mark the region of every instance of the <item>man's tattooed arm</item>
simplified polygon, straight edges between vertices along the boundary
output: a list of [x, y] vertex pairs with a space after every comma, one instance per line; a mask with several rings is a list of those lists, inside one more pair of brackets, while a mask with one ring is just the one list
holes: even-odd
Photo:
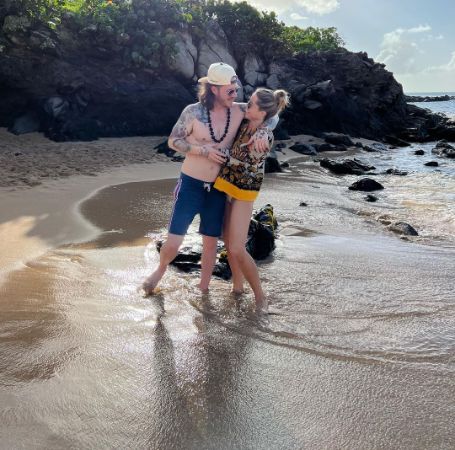
[[183, 111], [180, 116], [178, 120], [174, 126], [169, 137], [168, 142], [169, 147], [181, 153], [185, 154], [191, 151], [191, 145], [185, 139], [191, 134], [192, 130], [192, 126], [195, 114], [194, 115], [195, 105], [188, 105]]
[[[191, 144], [187, 141], [187, 137], [192, 133], [194, 119], [205, 124], [208, 124], [208, 114], [206, 109], [199, 103], [187, 106], [183, 111], [177, 122], [174, 126], [169, 137], [168, 142], [169, 147], [177, 151], [186, 155], [188, 153], [205, 157], [209, 159], [212, 152], [213, 154], [213, 149], [206, 145], [197, 145]], [[218, 162], [216, 154], [214, 160]]]

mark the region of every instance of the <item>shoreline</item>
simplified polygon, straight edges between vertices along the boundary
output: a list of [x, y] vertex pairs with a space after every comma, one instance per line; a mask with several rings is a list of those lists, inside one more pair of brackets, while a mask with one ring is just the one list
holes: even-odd
[[[4, 129], [0, 129], [0, 138], [8, 134], [8, 141], [1, 141], [1, 147], [6, 148], [13, 142], [7, 153], [14, 154], [22, 147], [22, 160], [12, 160], [9, 167], [22, 168], [26, 177], [15, 177], [12, 185], [2, 186], [12, 177], [4, 165], [0, 175], [0, 200], [2, 207], [0, 214], [0, 236], [4, 243], [4, 251], [0, 257], [0, 280], [12, 270], [58, 246], [94, 238], [101, 232], [97, 227], [85, 219], [79, 210], [79, 205], [102, 189], [110, 186], [133, 182], [164, 180], [177, 177], [182, 163], [173, 161], [168, 157], [152, 149], [156, 144], [163, 141], [165, 137], [107, 138], [91, 142], [78, 142], [54, 143], [38, 133], [16, 136], [9, 133]], [[275, 151], [279, 162], [312, 160], [313, 156], [304, 155], [286, 148]], [[276, 141], [286, 143], [287, 147], [297, 142], [311, 144], [325, 142], [320, 138], [309, 135], [296, 135], [285, 141]], [[53, 159], [55, 167], [64, 162], [66, 168], [63, 173], [57, 172], [50, 176], [40, 177], [41, 171]], [[361, 151], [357, 147], [343, 152], [332, 152], [320, 154], [315, 157], [353, 157]], [[353, 140], [368, 144], [376, 141], [354, 137]], [[4, 151], [2, 156], [5, 161], [7, 155]]]

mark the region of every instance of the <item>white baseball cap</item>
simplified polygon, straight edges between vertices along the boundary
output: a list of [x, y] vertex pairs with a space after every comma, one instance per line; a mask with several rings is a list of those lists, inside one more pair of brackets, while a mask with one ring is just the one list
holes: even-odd
[[237, 82], [238, 78], [233, 68], [228, 64], [221, 62], [211, 64], [209, 68], [206, 77], [199, 78], [198, 82], [203, 83], [207, 82], [214, 85], [229, 85]]

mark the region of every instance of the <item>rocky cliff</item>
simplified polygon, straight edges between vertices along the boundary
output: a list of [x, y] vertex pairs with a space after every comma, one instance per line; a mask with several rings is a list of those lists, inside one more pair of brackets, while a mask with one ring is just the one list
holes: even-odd
[[[241, 61], [237, 61], [224, 32], [216, 22], [210, 22], [203, 36], [195, 37], [186, 29], [175, 31], [177, 54], [170, 65], [153, 69], [135, 68], [125, 65], [120, 52], [111, 46], [99, 45], [96, 38], [97, 29], [79, 31], [62, 25], [56, 32], [48, 29], [34, 29], [27, 23], [7, 16], [3, 21], [0, 41], [0, 124], [17, 133], [40, 130], [53, 140], [89, 140], [104, 136], [121, 136], [167, 134], [185, 105], [194, 101], [197, 78], [204, 75], [211, 62], [224, 61], [235, 67], [243, 83], [241, 97], [249, 95], [258, 86], [287, 89], [291, 94], [292, 106], [283, 116], [283, 125], [289, 133], [311, 133], [317, 135], [325, 131], [336, 131], [376, 139], [392, 134], [415, 140], [431, 139], [432, 130], [445, 128], [445, 119], [407, 105], [401, 86], [382, 64], [376, 63], [364, 53], [352, 53], [343, 49], [335, 51], [306, 53], [291, 59], [264, 62], [253, 50]], [[87, 33], [93, 41], [93, 46], [80, 45], [81, 38], [87, 41]]]

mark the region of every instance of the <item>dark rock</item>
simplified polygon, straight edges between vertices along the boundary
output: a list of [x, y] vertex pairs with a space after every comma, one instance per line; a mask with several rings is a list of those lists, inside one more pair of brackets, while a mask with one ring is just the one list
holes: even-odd
[[387, 146], [380, 142], [373, 142], [373, 145], [372, 143], [370, 147], [369, 145], [367, 150], [367, 146], [362, 147], [365, 148], [363, 149], [369, 152], [385, 152], [388, 150]]
[[289, 140], [290, 138], [288, 131], [282, 126], [282, 122], [281, 119], [278, 125], [274, 131], [273, 130], [274, 138], [277, 140]]
[[418, 236], [418, 232], [410, 225], [404, 222], [397, 222], [390, 224], [388, 227], [389, 230], [403, 235], [410, 236]]
[[427, 162], [423, 165], [431, 167], [435, 167], [439, 166], [439, 163], [436, 161], [431, 161]]
[[68, 113], [70, 106], [68, 101], [60, 97], [55, 96], [47, 99], [44, 103], [43, 107], [45, 112], [53, 119], [57, 119], [63, 116]]
[[309, 205], [305, 202], [300, 202], [299, 206], [304, 207], [305, 207]]
[[280, 149], [286, 148], [286, 144], [281, 142], [276, 144], [275, 145], [275, 146], [277, 150], [282, 150]]
[[39, 118], [36, 113], [31, 112], [21, 116], [14, 120], [14, 125], [8, 130], [16, 135], [20, 135], [33, 132], [36, 132], [40, 130], [40, 122]]
[[405, 176], [409, 173], [405, 171], [401, 171], [399, 170], [394, 168], [390, 168], [385, 171], [386, 174], [390, 174], [394, 175]]
[[369, 202], [376, 202], [378, 199], [375, 195], [369, 194], [363, 198], [365, 199], [365, 200]]
[[378, 139], [387, 134], [395, 133], [403, 128], [406, 123], [408, 112], [401, 85], [393, 78], [393, 74], [385, 70], [383, 64], [377, 64], [365, 52], [353, 53], [340, 48], [334, 51], [325, 51], [303, 52], [295, 57], [276, 62], [279, 69], [277, 75], [280, 87], [290, 90], [292, 101], [292, 109], [287, 110], [282, 114], [290, 134], [309, 134], [318, 135], [322, 132], [334, 132], [374, 139]]
[[284, 162], [283, 162], [280, 164], [281, 168], [289, 168], [290, 166], [290, 164], [286, 161]]
[[[259, 260], [264, 259], [275, 249], [275, 234], [278, 224], [271, 205], [267, 204], [254, 215], [251, 220], [248, 233], [248, 239], [246, 245], [247, 250], [253, 258]], [[171, 263], [179, 269], [185, 272], [197, 271], [200, 270], [201, 250], [200, 246], [182, 248], [176, 257]], [[220, 256], [213, 273], [214, 275], [227, 280], [231, 277], [231, 272], [228, 261], [226, 250], [222, 247], [220, 250]], [[158, 241], [156, 245], [157, 251], [160, 252], [163, 241]]]
[[325, 143], [317, 145], [315, 143], [314, 147], [318, 150], [316, 151], [319, 152], [336, 151], [343, 152], [347, 150], [347, 149], [348, 148], [343, 145], [336, 145]]
[[154, 147], [157, 151], [157, 153], [162, 154], [164, 154], [169, 157], [173, 157], [176, 156], [176, 151], [172, 149], [168, 146], [167, 140], [159, 144]]
[[439, 124], [439, 125], [429, 130], [430, 136], [430, 140], [431, 138], [436, 139], [446, 139], [452, 142], [455, 142], [455, 126], [450, 126], [447, 124]]
[[448, 141], [443, 139], [444, 140], [440, 140], [436, 145], [435, 148], [440, 149], [438, 148], [453, 150], [454, 148], [453, 146], [448, 143]]
[[425, 154], [424, 150], [420, 149], [419, 149], [415, 151], [414, 154], [420, 156], [424, 155]]
[[351, 190], [368, 191], [366, 192], [372, 191], [384, 189], [384, 188], [381, 184], [374, 180], [369, 178], [364, 178], [353, 183], [349, 188], [349, 190]]
[[392, 135], [387, 135], [384, 137], [384, 141], [389, 144], [395, 146], [399, 147], [403, 147], [410, 146], [410, 143], [405, 141], [402, 139]]
[[259, 260], [265, 259], [275, 248], [275, 231], [277, 228], [278, 224], [271, 205], [267, 204], [256, 213], [250, 223], [248, 234], [248, 239], [246, 245], [247, 250], [254, 259]]
[[446, 157], [451, 158], [455, 158], [455, 148], [451, 145], [445, 140], [440, 140], [432, 150], [432, 153], [437, 155]]
[[289, 149], [301, 154], [308, 155], [317, 155], [317, 152], [314, 146], [312, 145], [301, 143], [297, 143], [289, 147]]
[[265, 168], [264, 173], [269, 173], [282, 172], [282, 169], [279, 162], [277, 158], [269, 157], [267, 157], [265, 161]]
[[62, 121], [58, 120], [53, 122], [45, 132], [46, 136], [57, 142], [70, 141], [92, 141], [97, 139], [100, 135], [100, 123], [94, 119], [76, 115]]
[[354, 144], [356, 146], [354, 147], [360, 148], [364, 148], [364, 144], [363, 146], [362, 142], [359, 141]]
[[[115, 33], [111, 25], [89, 24], [83, 29], [73, 13], [67, 12], [56, 30], [49, 30], [48, 25], [17, 16], [7, 8], [0, 7], [0, 21], [5, 36], [0, 38], [0, 126], [12, 127], [14, 120], [30, 110], [26, 105], [37, 105], [40, 125], [47, 136], [58, 141], [113, 136], [163, 135], [169, 133], [184, 107], [195, 100], [194, 89], [198, 71], [206, 66], [207, 51], [203, 59], [201, 49], [210, 47], [197, 32], [188, 38], [198, 44], [197, 55], [187, 54], [185, 59], [191, 66], [186, 75], [162, 64], [158, 67], [144, 67], [140, 50], [141, 44], [126, 33]], [[426, 140], [446, 138], [455, 140], [455, 126], [449, 124], [448, 119], [407, 103], [401, 86], [383, 64], [377, 63], [364, 52], [354, 53], [342, 48], [337, 50], [303, 52], [291, 58], [277, 59], [273, 62], [273, 73], [258, 55], [252, 55], [261, 67], [256, 77], [257, 83], [274, 84], [290, 91], [293, 105], [282, 114], [287, 129], [277, 127], [276, 138], [288, 139], [289, 135], [302, 133], [319, 135], [323, 132], [333, 132], [374, 139], [389, 135], [401, 139]], [[231, 56], [226, 38], [223, 43], [217, 41], [217, 54]], [[43, 105], [43, 99], [60, 97], [58, 105]], [[164, 34], [165, 29], [157, 20], [150, 28]], [[14, 1], [8, 0], [7, 4], [14, 9]], [[244, 61], [237, 61], [240, 71]], [[110, 31], [112, 39], [104, 38]], [[190, 26], [184, 31], [192, 34]], [[172, 30], [177, 34], [182, 30]]]
[[355, 159], [348, 159], [340, 161], [330, 160], [324, 157], [320, 162], [321, 167], [327, 168], [332, 172], [340, 175], [351, 174], [358, 175], [362, 175], [366, 172], [370, 171], [375, 169], [375, 167], [366, 165]]
[[442, 96], [412, 96], [406, 95], [405, 98], [406, 102], [430, 102], [449, 101], [455, 99], [455, 96], [444, 95]]
[[327, 143], [336, 145], [353, 146], [354, 146], [354, 144], [350, 137], [348, 135], [337, 133], [332, 133], [334, 132], [330, 133], [323, 133], [322, 136], [325, 140]]

